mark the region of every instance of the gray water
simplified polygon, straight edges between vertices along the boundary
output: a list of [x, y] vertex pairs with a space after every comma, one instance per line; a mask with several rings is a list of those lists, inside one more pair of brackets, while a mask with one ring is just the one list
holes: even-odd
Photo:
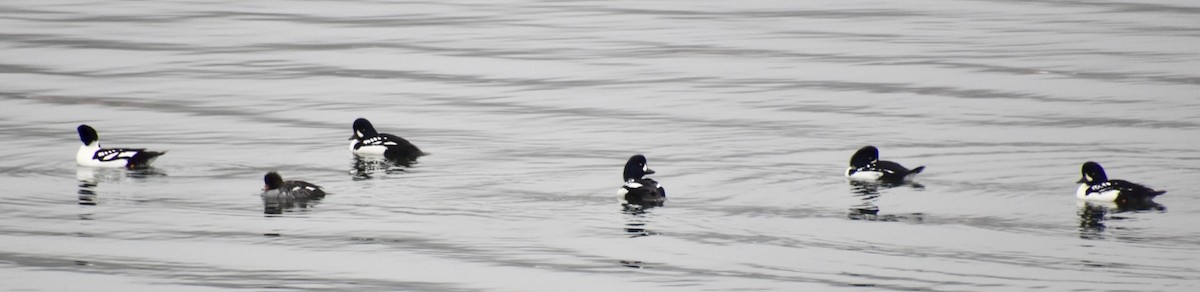
[[[1195, 291], [1200, 288], [1200, 152], [1200, 3], [1191, 1], [316, 1], [5, 1], [0, 4], [0, 266], [0, 291], [348, 290], [353, 291], [798, 291], [802, 290], [1019, 291]], [[403, 136], [431, 154], [412, 167], [357, 174], [347, 146], [353, 119], [368, 117], [380, 131]], [[1106, 166], [1109, 176], [1165, 189], [1160, 210], [1133, 211], [1078, 203], [1074, 196], [1080, 164], [1091, 159]], [[97, 128], [105, 145], [169, 150], [148, 173], [77, 168], [73, 160], [81, 122]], [[879, 146], [883, 159], [927, 167], [915, 186], [869, 189], [849, 185], [842, 175], [851, 153], [865, 144]], [[670, 195], [664, 207], [624, 213], [615, 198], [626, 158], [643, 153]], [[263, 174], [273, 170], [323, 186], [331, 195], [311, 207], [265, 216], [258, 196]]]

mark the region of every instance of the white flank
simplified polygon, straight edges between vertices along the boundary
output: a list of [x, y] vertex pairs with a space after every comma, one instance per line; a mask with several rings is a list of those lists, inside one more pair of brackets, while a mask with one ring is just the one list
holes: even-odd
[[1077, 189], [1076, 196], [1079, 199], [1086, 199], [1086, 193], [1089, 187], [1085, 182], [1084, 184], [1080, 184], [1079, 188]]
[[875, 171], [858, 171], [851, 174], [850, 172], [854, 168], [848, 168], [846, 172], [847, 179], [858, 181], [876, 181], [880, 179], [884, 174], [883, 172]]
[[278, 189], [274, 190], [266, 191], [260, 195], [264, 202], [264, 203], [273, 205], [275, 204], [288, 203], [296, 199], [290, 192], [284, 192]]
[[628, 190], [623, 187], [618, 189], [617, 196], [618, 202], [622, 204], [626, 204], [628, 203], [625, 199], [625, 195], [628, 194]]
[[100, 151], [99, 143], [94, 142], [90, 145], [82, 145], [77, 152], [76, 161], [79, 166], [114, 168], [125, 168], [127, 164], [127, 159], [120, 159], [108, 161], [102, 161], [93, 159], [93, 157], [97, 151]]
[[1090, 187], [1086, 184], [1081, 184], [1076, 194], [1077, 198], [1089, 201], [1106, 202], [1112, 202], [1116, 200], [1120, 192], [1119, 190], [1111, 190], [1098, 193], [1094, 193], [1088, 194], [1087, 192]]
[[379, 145], [369, 146], [364, 146], [360, 147], [356, 150], [353, 150], [353, 143], [351, 147], [353, 153], [361, 155], [384, 155], [388, 147]]

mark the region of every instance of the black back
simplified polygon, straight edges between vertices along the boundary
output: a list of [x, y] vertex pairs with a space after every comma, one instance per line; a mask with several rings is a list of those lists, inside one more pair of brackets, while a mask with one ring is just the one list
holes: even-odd
[[1090, 186], [1094, 189], [1100, 188], [1096, 191], [1102, 192], [1114, 189], [1119, 190], [1118, 196], [1114, 201], [1119, 207], [1128, 208], [1131, 206], [1153, 206], [1157, 204], [1153, 202], [1154, 198], [1167, 192], [1166, 191], [1156, 190], [1150, 188], [1143, 185], [1123, 180], [1111, 180], [1097, 185]]
[[659, 207], [663, 206], [666, 199], [666, 194], [665, 189], [660, 186], [658, 182], [650, 178], [643, 178], [632, 182], [643, 185], [640, 187], [634, 188], [630, 188], [628, 182], [624, 188], [628, 191], [624, 197], [625, 201], [629, 204], [644, 207]]
[[414, 162], [419, 157], [427, 154], [405, 139], [391, 134], [378, 134], [378, 136], [384, 137], [389, 141], [395, 142], [398, 145], [389, 146], [383, 155], [388, 159], [401, 164]]
[[291, 191], [293, 193], [298, 197], [302, 197], [308, 199], [319, 199], [324, 198], [326, 194], [321, 187], [305, 181], [293, 180], [289, 180], [284, 182], [282, 189]]

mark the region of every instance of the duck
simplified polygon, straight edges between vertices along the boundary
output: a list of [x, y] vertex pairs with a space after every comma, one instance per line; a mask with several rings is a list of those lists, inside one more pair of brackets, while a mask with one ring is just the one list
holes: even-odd
[[361, 156], [383, 156], [389, 160], [412, 161], [421, 156], [428, 155], [410, 142], [398, 136], [384, 133], [378, 133], [370, 122], [364, 118], [357, 118], [352, 125], [353, 135], [348, 139], [351, 140], [349, 149], [353, 154]]
[[308, 201], [321, 199], [325, 197], [326, 193], [322, 187], [305, 181], [297, 180], [289, 180], [285, 181], [279, 173], [275, 171], [270, 171], [264, 177], [264, 185], [261, 196], [266, 213], [278, 214], [282, 209], [298, 205], [304, 206]]
[[77, 129], [82, 145], [77, 152], [76, 161], [79, 166], [91, 167], [112, 168], [141, 169], [147, 168], [160, 156], [166, 153], [166, 151], [151, 151], [141, 148], [103, 148], [100, 146], [98, 133], [95, 129], [85, 124], [80, 124]]
[[1120, 204], [1139, 204], [1152, 202], [1152, 199], [1167, 192], [1161, 190], [1157, 190], [1135, 183], [1123, 180], [1109, 180], [1103, 167], [1096, 162], [1088, 161], [1083, 164], [1081, 168], [1082, 178], [1076, 182], [1081, 184], [1076, 193], [1076, 197], [1085, 201], [1110, 202]]
[[920, 173], [924, 170], [925, 166], [919, 166], [910, 170], [899, 164], [891, 161], [879, 160], [879, 152], [876, 147], [869, 145], [861, 148], [853, 155], [850, 161], [850, 165], [845, 174], [847, 178], [853, 181], [898, 183], [910, 182]]
[[650, 178], [646, 178], [645, 175], [653, 174], [656, 172], [649, 168], [647, 159], [644, 155], [638, 154], [629, 158], [624, 168], [623, 176], [624, 180], [624, 184], [618, 191], [618, 201], [625, 206], [654, 207], [662, 206], [666, 199], [666, 192], [662, 185], [658, 182]]

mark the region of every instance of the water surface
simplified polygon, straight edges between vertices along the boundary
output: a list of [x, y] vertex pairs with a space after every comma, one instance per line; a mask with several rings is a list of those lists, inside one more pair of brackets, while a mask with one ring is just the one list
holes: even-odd
[[[1187, 1], [803, 1], [454, 1], [448, 2], [279, 0], [238, 3], [203, 1], [7, 1], [0, 5], [0, 185], [8, 187], [0, 196], [0, 287], [8, 291], [127, 290], [651, 291], [811, 290], [1018, 291], [1193, 291], [1200, 287], [1200, 201], [1192, 183], [1200, 172], [1200, 5]], [[1128, 211], [1080, 204], [1073, 196], [1082, 162], [1103, 163], [1110, 176], [1166, 189], [1161, 210]], [[431, 154], [412, 167], [361, 173], [346, 148], [352, 120], [368, 117], [381, 131], [403, 136]], [[74, 128], [83, 122], [97, 128], [105, 145], [169, 150], [149, 172], [78, 169], [71, 159], [79, 144]], [[918, 187], [870, 188], [848, 184], [841, 176], [852, 152], [869, 143], [880, 148], [884, 159], [927, 168]], [[644, 153], [671, 196], [664, 207], [624, 213], [614, 197], [626, 158]], [[331, 195], [311, 207], [265, 216], [258, 194], [264, 173], [273, 170], [323, 186]]]

